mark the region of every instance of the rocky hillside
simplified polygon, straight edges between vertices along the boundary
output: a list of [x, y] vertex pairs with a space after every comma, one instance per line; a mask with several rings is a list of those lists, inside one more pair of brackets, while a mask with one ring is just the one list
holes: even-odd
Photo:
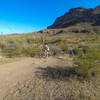
[[63, 28], [75, 25], [81, 23], [89, 23], [94, 26], [96, 26], [100, 25], [100, 6], [95, 7], [97, 8], [82, 8], [84, 7], [74, 8], [70, 9], [69, 12], [68, 12], [62, 16], [57, 18], [53, 25], [49, 26], [48, 29], [50, 29]]

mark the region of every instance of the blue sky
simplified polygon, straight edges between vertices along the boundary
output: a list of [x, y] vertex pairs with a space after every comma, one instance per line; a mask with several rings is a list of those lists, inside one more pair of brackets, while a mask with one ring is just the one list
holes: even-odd
[[16, 33], [24, 33], [36, 31], [43, 29], [50, 25], [54, 22], [56, 18], [62, 15], [67, 12], [70, 8], [76, 7], [80, 7], [93, 8], [100, 4], [100, 0], [0, 0], [0, 34], [3, 33], [3, 34]]

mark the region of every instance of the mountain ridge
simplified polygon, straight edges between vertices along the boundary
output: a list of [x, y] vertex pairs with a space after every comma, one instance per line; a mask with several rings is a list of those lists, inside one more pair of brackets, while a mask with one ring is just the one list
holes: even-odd
[[64, 28], [75, 25], [81, 23], [91, 23], [91, 25], [95, 26], [96, 25], [100, 25], [100, 6], [95, 7], [97, 8], [86, 8], [82, 7], [72, 8], [66, 13], [62, 16], [58, 17], [55, 21], [53, 25], [47, 27], [47, 29], [53, 29]]

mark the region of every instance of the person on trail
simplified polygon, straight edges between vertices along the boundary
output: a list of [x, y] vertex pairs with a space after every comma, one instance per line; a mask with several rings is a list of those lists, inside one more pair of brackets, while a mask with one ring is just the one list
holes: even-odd
[[49, 58], [48, 57], [49, 51], [50, 50], [48, 45], [46, 44], [44, 47], [45, 53], [45, 57]]

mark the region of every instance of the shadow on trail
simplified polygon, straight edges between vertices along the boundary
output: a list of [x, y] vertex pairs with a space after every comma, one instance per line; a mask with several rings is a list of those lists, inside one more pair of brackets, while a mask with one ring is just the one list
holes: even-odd
[[66, 80], [70, 78], [71, 77], [76, 75], [75, 70], [74, 68], [68, 67], [64, 68], [66, 67], [62, 68], [64, 67], [48, 67], [44, 68], [38, 67], [36, 72], [35, 73], [37, 77], [45, 79], [49, 79], [47, 78], [54, 80]]

